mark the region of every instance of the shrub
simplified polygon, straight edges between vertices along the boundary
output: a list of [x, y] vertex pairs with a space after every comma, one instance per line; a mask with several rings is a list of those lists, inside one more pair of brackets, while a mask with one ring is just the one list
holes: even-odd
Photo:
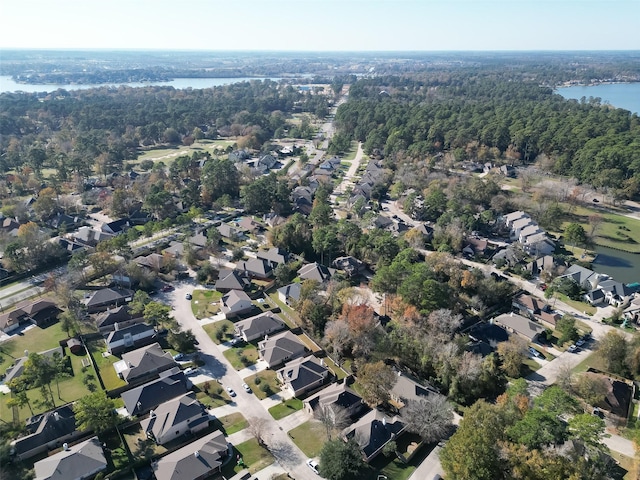
[[261, 381], [261, 378], [260, 377], [256, 377], [254, 381], [254, 382], [256, 385], [260, 385]]

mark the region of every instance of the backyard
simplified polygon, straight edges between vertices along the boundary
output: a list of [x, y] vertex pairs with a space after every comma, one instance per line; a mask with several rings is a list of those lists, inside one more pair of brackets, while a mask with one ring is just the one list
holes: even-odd
[[120, 360], [120, 358], [114, 355], [106, 354], [106, 343], [102, 340], [93, 340], [88, 343], [88, 347], [95, 362], [98, 372], [106, 390], [112, 390], [126, 385], [126, 382], [118, 376], [113, 366], [113, 364]]
[[25, 351], [37, 353], [54, 348], [59, 346], [59, 341], [68, 337], [61, 327], [60, 323], [56, 323], [44, 329], [36, 326], [28, 328], [27, 330], [12, 336], [12, 338], [1, 343], [0, 346], [0, 373], [5, 373], [9, 366], [13, 364], [14, 360], [25, 355]]

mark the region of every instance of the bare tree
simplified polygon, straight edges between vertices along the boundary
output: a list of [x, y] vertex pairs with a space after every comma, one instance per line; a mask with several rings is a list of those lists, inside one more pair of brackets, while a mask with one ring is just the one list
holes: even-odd
[[560, 365], [556, 379], [556, 384], [566, 392], [571, 394], [573, 391], [574, 376], [573, 371], [571, 365], [567, 362]]
[[441, 335], [449, 339], [452, 338], [457, 329], [459, 328], [462, 323], [462, 315], [453, 313], [452, 311], [445, 309], [441, 309], [431, 312], [427, 320], [431, 333], [437, 335]]
[[266, 419], [258, 417], [249, 417], [248, 420], [249, 425], [248, 429], [251, 434], [255, 437], [259, 444], [264, 447], [266, 446], [265, 437], [266, 432], [269, 424]]
[[506, 342], [501, 342], [498, 346], [498, 352], [502, 359], [503, 364], [503, 368], [506, 374], [512, 377], [516, 377], [519, 375], [521, 366], [527, 354], [527, 343], [520, 338], [514, 335]]
[[604, 218], [600, 215], [596, 213], [589, 216], [588, 219], [590, 227], [589, 236], [592, 240], [601, 224], [604, 222]]
[[325, 330], [325, 339], [332, 345], [334, 354], [336, 355], [338, 360], [340, 360], [345, 348], [348, 346], [352, 339], [351, 331], [347, 322], [340, 320], [335, 320], [327, 323]]
[[445, 437], [451, 427], [453, 419], [453, 408], [444, 396], [435, 393], [417, 401], [410, 401], [403, 414], [409, 430], [419, 435], [428, 443], [438, 441]]
[[339, 431], [349, 425], [350, 419], [346, 409], [337, 405], [324, 405], [320, 404], [314, 413], [315, 417], [325, 426], [328, 440], [332, 440], [332, 433]]

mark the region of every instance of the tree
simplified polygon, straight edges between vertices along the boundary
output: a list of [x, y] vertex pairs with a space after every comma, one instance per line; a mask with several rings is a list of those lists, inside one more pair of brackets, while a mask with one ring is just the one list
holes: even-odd
[[570, 244], [574, 246], [580, 245], [584, 245], [587, 239], [586, 233], [584, 229], [581, 224], [575, 223], [570, 223], [566, 228], [564, 234], [566, 241]]
[[267, 429], [268, 429], [269, 423], [266, 419], [259, 417], [249, 417], [248, 419], [249, 425], [248, 429], [251, 434], [255, 437], [259, 445], [264, 447], [266, 445], [265, 441], [265, 437]]
[[600, 441], [606, 436], [605, 431], [605, 421], [598, 416], [587, 413], [574, 415], [568, 422], [568, 429], [569, 437], [579, 440], [586, 446], [595, 449], [604, 451], [607, 448]]
[[594, 214], [593, 214], [588, 217], [588, 221], [590, 228], [589, 236], [592, 240], [595, 235], [596, 235], [597, 231], [604, 221], [604, 218], [600, 215], [596, 213]]
[[483, 401], [478, 401], [468, 409], [457, 431], [449, 440], [440, 453], [441, 464], [448, 480], [493, 480], [501, 478], [502, 468], [498, 443], [504, 432], [504, 420], [498, 407], [488, 404]]
[[430, 332], [437, 336], [443, 337], [447, 339], [451, 339], [456, 331], [462, 324], [462, 315], [453, 313], [452, 311], [445, 309], [440, 309], [430, 313], [426, 323], [428, 323]]
[[368, 465], [364, 461], [358, 444], [352, 440], [345, 442], [340, 439], [327, 441], [323, 447], [320, 454], [319, 471], [321, 476], [329, 480], [351, 480], [359, 477], [368, 469]]
[[98, 434], [109, 430], [116, 426], [119, 422], [119, 417], [115, 410], [115, 404], [113, 400], [108, 397], [104, 391], [100, 390], [83, 397], [76, 401], [73, 407], [77, 424], [79, 425], [79, 430], [88, 429], [92, 430]]
[[144, 319], [149, 323], [153, 325], [160, 325], [166, 328], [169, 328], [174, 326], [176, 322], [170, 315], [171, 309], [169, 306], [155, 301], [151, 301], [144, 306], [143, 315]]
[[75, 317], [71, 311], [68, 310], [60, 314], [59, 319], [61, 327], [67, 334], [69, 337], [78, 333], [78, 327], [77, 322]]
[[578, 402], [570, 395], [565, 392], [560, 386], [554, 385], [545, 389], [542, 394], [535, 399], [535, 406], [557, 416], [576, 413], [579, 408]]
[[514, 441], [524, 445], [531, 449], [537, 449], [543, 446], [560, 443], [564, 440], [565, 434], [565, 427], [563, 422], [554, 413], [535, 408], [528, 411], [523, 418], [507, 429], [506, 434]]
[[340, 431], [349, 425], [350, 421], [349, 415], [346, 409], [336, 404], [319, 404], [314, 413], [315, 418], [321, 422], [325, 426], [327, 437], [330, 442], [333, 432]]
[[55, 368], [52, 362], [46, 357], [37, 353], [30, 353], [24, 365], [22, 376], [20, 380], [25, 382], [25, 385], [32, 387], [41, 388], [42, 397], [41, 401], [46, 405], [51, 407], [55, 407], [55, 402], [51, 387], [51, 383], [55, 376]]
[[11, 408], [16, 407], [20, 408], [25, 405], [27, 405], [32, 416], [34, 415], [34, 413], [26, 390], [16, 390], [17, 382], [11, 381], [9, 386], [11, 389], [11, 398], [7, 402], [7, 407]]
[[167, 336], [167, 340], [169, 344], [174, 349], [179, 352], [186, 353], [190, 353], [195, 351], [196, 338], [191, 329], [186, 330], [178, 332], [170, 331]]
[[556, 326], [556, 331], [561, 334], [557, 342], [561, 345], [565, 344], [566, 342], [575, 341], [579, 339], [578, 331], [575, 325], [576, 322], [574, 316], [566, 314], [558, 320]]
[[361, 386], [362, 398], [369, 406], [374, 407], [389, 400], [390, 396], [389, 392], [397, 380], [396, 375], [390, 366], [381, 361], [373, 363], [366, 363], [361, 367], [358, 368], [358, 380]]
[[609, 390], [609, 384], [606, 378], [601, 375], [589, 372], [585, 372], [579, 375], [578, 375], [573, 387], [578, 396], [585, 400], [589, 405], [596, 406], [605, 400], [606, 397]]
[[518, 377], [520, 373], [520, 369], [527, 354], [527, 345], [525, 341], [514, 335], [509, 338], [508, 342], [499, 342], [497, 350], [502, 360], [502, 366], [506, 374], [511, 377]]
[[625, 375], [626, 367], [627, 351], [628, 345], [624, 336], [620, 333], [614, 330], [611, 330], [601, 339], [598, 352], [604, 361], [607, 371], [621, 375]]
[[409, 431], [420, 435], [425, 442], [430, 443], [444, 439], [452, 425], [453, 417], [453, 411], [452, 407], [444, 396], [432, 393], [423, 399], [415, 401], [410, 401], [403, 413], [403, 419], [406, 421]]

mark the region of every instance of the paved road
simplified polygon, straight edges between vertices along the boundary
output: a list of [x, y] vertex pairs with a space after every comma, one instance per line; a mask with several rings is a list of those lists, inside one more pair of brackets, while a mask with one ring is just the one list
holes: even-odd
[[234, 399], [233, 405], [248, 419], [254, 417], [267, 420], [268, 426], [265, 440], [271, 452], [283, 468], [298, 480], [317, 480], [317, 476], [305, 465], [307, 458], [290, 439], [287, 434], [270, 415], [258, 399], [252, 394], [246, 393], [242, 387], [243, 380], [224, 357], [221, 351], [204, 330], [192, 313], [190, 301], [185, 299], [185, 294], [192, 292], [195, 286], [192, 280], [174, 284], [177, 288], [165, 296], [174, 308], [173, 315], [184, 328], [192, 330], [199, 344], [200, 355], [205, 364], [200, 370], [214, 378], [220, 379], [225, 388], [230, 387], [236, 391], [237, 395]]
[[438, 477], [438, 474], [441, 478], [444, 474], [439, 458], [439, 452], [442, 448], [440, 446], [436, 446], [423, 462], [418, 467], [409, 478], [409, 480], [431, 480]]

